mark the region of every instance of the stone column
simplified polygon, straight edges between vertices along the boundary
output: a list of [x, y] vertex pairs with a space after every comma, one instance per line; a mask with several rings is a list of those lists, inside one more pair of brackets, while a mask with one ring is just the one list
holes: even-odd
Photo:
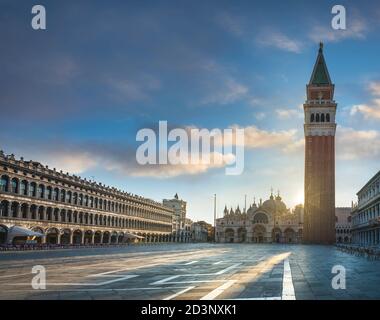
[[31, 216], [30, 210], [30, 206], [28, 203], [26, 206], [26, 219], [29, 220], [30, 220]]
[[18, 219], [22, 218], [21, 213], [21, 204], [19, 204], [16, 209], [16, 216]]

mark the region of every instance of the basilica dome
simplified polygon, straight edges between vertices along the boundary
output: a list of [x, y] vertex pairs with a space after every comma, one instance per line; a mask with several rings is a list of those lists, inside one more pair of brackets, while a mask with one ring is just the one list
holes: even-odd
[[263, 203], [262, 205], [262, 209], [270, 213], [282, 213], [287, 211], [286, 205], [285, 204], [282, 200], [282, 199], [278, 194], [275, 198], [272, 193], [270, 197], [270, 198]]

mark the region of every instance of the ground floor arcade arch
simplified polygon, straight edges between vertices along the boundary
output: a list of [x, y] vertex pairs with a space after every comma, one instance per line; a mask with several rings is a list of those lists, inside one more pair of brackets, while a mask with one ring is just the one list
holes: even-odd
[[54, 228], [51, 228], [47, 230], [46, 235], [46, 243], [51, 244], [57, 244], [59, 239], [59, 233], [60, 233], [58, 229]]
[[71, 230], [69, 229], [66, 229], [62, 230], [61, 234], [60, 243], [66, 245], [71, 243]]
[[6, 226], [0, 225], [0, 245], [3, 244], [5, 244], [7, 240], [8, 228]]

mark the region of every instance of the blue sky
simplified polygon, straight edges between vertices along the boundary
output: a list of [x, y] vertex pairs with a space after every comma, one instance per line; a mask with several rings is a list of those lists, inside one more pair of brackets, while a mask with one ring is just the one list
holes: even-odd
[[[319, 41], [325, 42], [325, 56], [331, 77], [336, 86], [335, 98], [338, 103], [337, 123], [336, 206], [349, 206], [361, 186], [380, 169], [380, 58], [380, 5], [375, 1], [340, 1], [347, 9], [347, 31], [335, 31], [331, 27], [333, 1], [76, 1], [39, 1], [47, 10], [47, 31], [36, 31], [30, 28], [32, 1], [0, 0], [0, 107], [1, 113], [0, 148], [17, 156], [40, 161], [45, 164], [157, 200], [172, 197], [176, 192], [187, 201], [191, 218], [212, 221], [212, 195], [217, 192], [219, 211], [226, 205], [243, 205], [245, 193], [249, 201], [268, 197], [271, 187], [280, 190], [285, 202], [291, 207], [303, 200], [303, 115], [301, 106], [305, 99], [305, 85], [309, 80], [316, 57]], [[239, 176], [226, 176], [223, 168], [209, 168], [200, 172], [177, 168], [146, 170], [135, 163], [136, 133], [140, 128], [157, 127], [159, 120], [167, 120], [170, 127], [227, 128], [234, 125], [245, 128], [249, 139], [245, 154], [245, 172]]]

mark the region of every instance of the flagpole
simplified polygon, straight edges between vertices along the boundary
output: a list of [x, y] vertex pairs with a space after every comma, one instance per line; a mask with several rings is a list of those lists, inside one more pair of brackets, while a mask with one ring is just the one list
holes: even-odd
[[214, 240], [216, 243], [216, 194], [214, 194]]

